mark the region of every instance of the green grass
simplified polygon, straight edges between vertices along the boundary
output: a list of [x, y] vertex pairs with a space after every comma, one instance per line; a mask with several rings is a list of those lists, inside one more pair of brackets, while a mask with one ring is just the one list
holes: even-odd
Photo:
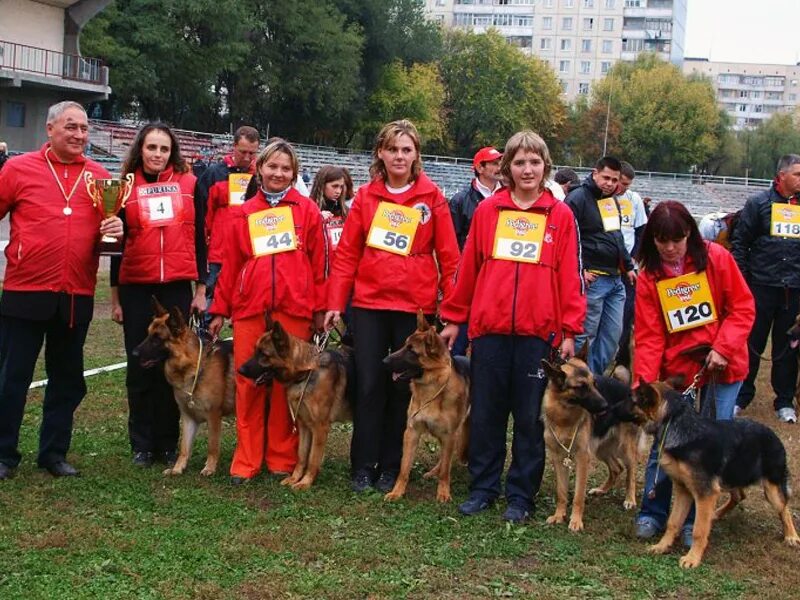
[[[533, 522], [525, 526], [511, 526], [501, 522], [502, 503], [476, 518], [459, 518], [455, 506], [435, 503], [435, 484], [420, 477], [434, 462], [433, 444], [423, 444], [406, 500], [386, 505], [379, 494], [356, 495], [349, 491], [347, 455], [350, 427], [334, 426], [321, 476], [309, 492], [295, 494], [264, 476], [247, 486], [230, 487], [226, 473], [235, 438], [233, 422], [225, 424], [221, 472], [211, 478], [200, 477], [207, 442], [202, 432], [185, 476], [165, 479], [159, 469], [139, 470], [130, 465], [123, 370], [88, 379], [89, 394], [77, 412], [71, 458], [84, 472], [81, 478], [56, 480], [35, 468], [36, 435], [41, 415], [41, 390], [30, 394], [19, 445], [25, 458], [15, 478], [0, 485], [0, 598], [168, 598], [708, 598], [789, 597], [798, 586], [797, 552], [780, 545], [778, 523], [755, 491], [741, 509], [715, 528], [704, 566], [689, 573], [678, 568], [679, 552], [653, 558], [633, 536], [632, 514], [622, 511], [622, 492], [588, 500], [583, 534], [570, 534], [564, 526], [549, 527], [543, 523], [554, 507], [552, 476], [549, 465]], [[87, 366], [122, 360], [121, 328], [109, 322], [100, 305], [87, 348]], [[454, 468], [454, 501], [467, 497], [466, 469]], [[787, 429], [794, 437], [792, 464], [797, 465], [796, 432]], [[605, 474], [600, 467], [591, 475], [594, 483]]]

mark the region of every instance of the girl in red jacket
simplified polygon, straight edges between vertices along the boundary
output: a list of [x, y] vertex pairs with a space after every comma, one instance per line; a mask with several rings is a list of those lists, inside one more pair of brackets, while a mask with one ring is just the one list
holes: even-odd
[[[326, 262], [326, 274], [329, 272], [332, 258], [341, 237], [348, 210], [345, 204], [348, 194], [347, 183], [348, 179], [346, 169], [330, 165], [325, 165], [317, 172], [312, 185], [310, 198], [317, 204], [322, 214], [324, 228], [329, 250]], [[350, 193], [352, 196], [352, 183], [350, 179]]]
[[132, 352], [147, 337], [147, 329], [152, 318], [151, 297], [155, 297], [166, 308], [177, 306], [186, 317], [194, 310], [202, 312], [205, 308], [206, 250], [204, 227], [204, 205], [194, 195], [196, 180], [181, 155], [177, 139], [167, 125], [155, 123], [144, 126], [138, 133], [122, 166], [122, 176], [134, 173], [134, 188], [120, 215], [126, 225], [122, 258], [112, 260], [111, 278], [112, 292], [112, 319], [123, 325], [125, 344], [128, 360], [126, 380], [129, 406], [129, 433], [134, 465], [146, 467], [157, 461], [170, 466], [175, 461], [178, 438], [179, 411], [171, 387], [164, 378], [163, 368], [144, 369]]
[[472, 343], [471, 365], [469, 467], [471, 479], [469, 498], [458, 508], [463, 515], [474, 515], [488, 508], [500, 494], [509, 412], [514, 416], [512, 459], [506, 480], [507, 507], [503, 518], [513, 523], [528, 519], [543, 476], [545, 452], [540, 410], [547, 380], [540, 363], [557, 347], [564, 359], [574, 355], [574, 337], [581, 332], [587, 304], [582, 289], [577, 233], [574, 218], [568, 206], [557, 200], [545, 187], [552, 165], [545, 141], [531, 131], [518, 132], [507, 141], [500, 169], [509, 186], [480, 203], [475, 211], [453, 291], [445, 297], [440, 316], [450, 322], [441, 333], [452, 348], [460, 324], [469, 323], [468, 333]]
[[[636, 286], [634, 333], [635, 338], [634, 382], [662, 380], [672, 376], [683, 376], [688, 386], [703, 365], [686, 352], [703, 345], [712, 348], [706, 357], [704, 375], [700, 381], [703, 394], [711, 393], [715, 399], [717, 420], [732, 419], [737, 394], [748, 372], [747, 340], [755, 317], [754, 299], [731, 254], [721, 246], [703, 240], [694, 219], [683, 205], [676, 201], [663, 201], [652, 211], [643, 235], [639, 257], [642, 267]], [[647, 466], [642, 507], [636, 522], [637, 536], [645, 540], [659, 535], [666, 524], [670, 505], [671, 481], [657, 466], [659, 440], [655, 440]], [[690, 547], [694, 513], [692, 509], [683, 529], [683, 543]]]
[[[277, 321], [291, 334], [305, 340], [310, 340], [314, 318], [322, 325], [324, 293], [325, 242], [320, 212], [317, 206], [293, 187], [300, 166], [293, 146], [276, 137], [267, 146], [256, 160], [257, 193], [243, 204], [232, 209], [231, 221], [223, 250], [223, 264], [210, 313], [214, 315], [209, 327], [211, 334], [217, 336], [225, 316], [232, 319], [234, 334], [234, 362], [237, 370], [252, 354], [257, 340], [266, 329], [265, 314]], [[237, 444], [231, 467], [231, 483], [238, 485], [248, 481], [258, 474], [263, 462], [272, 474], [287, 475], [293, 471], [297, 458], [297, 438], [290, 415], [283, 386], [273, 382], [271, 398], [265, 405], [265, 389], [236, 373]], [[269, 411], [265, 422], [266, 405]]]
[[374, 158], [370, 171], [373, 180], [359, 189], [348, 215], [332, 266], [328, 287], [328, 309], [325, 323], [328, 328], [338, 319], [352, 293], [355, 362], [358, 372], [351, 456], [353, 491], [362, 492], [374, 486], [383, 493], [392, 490], [399, 468], [410, 393], [407, 382], [393, 381], [381, 361], [389, 352], [399, 349], [416, 327], [416, 314], [419, 309], [432, 318], [436, 311], [437, 291], [449, 292], [458, 262], [458, 249], [447, 202], [439, 188], [421, 170], [419, 134], [411, 121], [401, 120], [387, 124], [379, 133], [373, 153]]

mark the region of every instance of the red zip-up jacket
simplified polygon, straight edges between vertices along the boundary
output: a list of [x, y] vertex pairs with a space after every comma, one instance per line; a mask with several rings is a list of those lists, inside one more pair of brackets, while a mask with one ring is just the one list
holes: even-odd
[[[425, 314], [435, 314], [438, 288], [445, 294], [450, 291], [460, 256], [448, 204], [441, 191], [423, 172], [409, 189], [401, 194], [391, 194], [379, 177], [359, 188], [347, 217], [341, 239], [335, 253], [328, 285], [328, 306], [330, 310], [343, 311], [352, 290], [352, 305], [361, 308], [415, 313], [421, 308]], [[417, 228], [410, 254], [406, 256], [391, 253], [365, 245], [378, 205], [382, 200], [421, 210], [422, 219]]]
[[312, 201], [291, 188], [285, 197], [278, 203], [277, 207], [291, 206], [297, 246], [295, 250], [257, 257], [253, 255], [248, 222], [248, 215], [271, 208], [261, 190], [243, 205], [231, 208], [231, 223], [225, 240], [222, 267], [211, 307], [209, 312], [236, 320], [273, 311], [280, 311], [296, 317], [312, 319], [313, 313], [325, 309], [325, 242], [320, 211]]
[[[656, 284], [659, 280], [673, 277], [661, 272], [642, 271], [637, 280], [636, 288], [634, 332], [635, 348], [633, 368], [635, 386], [641, 381], [650, 382], [665, 379], [670, 376], [684, 375], [687, 387], [702, 365], [680, 352], [706, 343], [728, 360], [728, 367], [716, 376], [719, 383], [730, 383], [744, 380], [748, 373], [748, 339], [755, 317], [755, 310], [753, 296], [732, 255], [720, 245], [707, 241], [708, 257], [706, 272], [718, 318], [716, 322], [707, 325], [673, 333], [668, 333], [657, 291]], [[684, 273], [694, 272], [693, 263], [687, 253]]]
[[226, 156], [223, 160], [208, 167], [198, 183], [198, 193], [207, 197], [206, 226], [206, 231], [208, 242], [208, 262], [213, 263], [222, 263], [225, 234], [231, 219], [231, 207], [229, 203], [229, 174], [255, 174], [255, 162], [245, 169], [236, 167], [232, 156]]
[[[194, 195], [196, 179], [192, 172], [177, 173], [169, 166], [158, 175], [156, 183], [148, 183], [140, 168], [134, 173], [134, 188], [124, 208], [127, 229], [119, 274], [119, 284], [142, 284], [161, 283], [184, 280], [193, 281], [198, 279], [198, 270], [195, 249], [195, 216]], [[144, 207], [139, 196], [140, 186], [158, 186], [159, 184], [178, 185], [181, 197], [180, 205], [169, 224], [162, 226], [143, 226], [142, 213]]]
[[3, 288], [10, 291], [44, 291], [93, 296], [95, 288], [99, 257], [100, 224], [102, 217], [100, 209], [95, 207], [82, 178], [82, 170], [90, 172], [97, 178], [110, 178], [109, 173], [99, 164], [82, 156], [68, 166], [60, 162], [51, 151], [48, 155], [60, 178], [66, 170], [68, 177], [60, 180], [67, 194], [77, 185], [69, 203], [70, 215], [63, 213], [67, 204], [44, 156], [49, 147], [49, 142], [39, 150], [9, 159], [0, 173], [0, 219], [10, 212], [10, 239], [5, 251], [7, 263]]
[[582, 284], [577, 231], [573, 213], [564, 203], [556, 200], [549, 190], [544, 190], [535, 203], [524, 212], [545, 214], [547, 218], [539, 262], [535, 264], [492, 258], [497, 221], [504, 210], [521, 211], [511, 198], [509, 189], [504, 189], [481, 202], [475, 212], [452, 293], [446, 296], [440, 310], [443, 320], [458, 323], [469, 323], [468, 336], [473, 339], [489, 334], [536, 336], [557, 346], [564, 337], [572, 337], [582, 332], [586, 308], [586, 300]]

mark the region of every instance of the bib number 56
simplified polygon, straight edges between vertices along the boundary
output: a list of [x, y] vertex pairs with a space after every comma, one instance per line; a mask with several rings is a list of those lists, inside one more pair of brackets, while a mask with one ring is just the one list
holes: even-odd
[[384, 246], [397, 248], [399, 250], [405, 250], [408, 246], [409, 240], [409, 236], [396, 233], [397, 232], [387, 231], [384, 236], [383, 242]]

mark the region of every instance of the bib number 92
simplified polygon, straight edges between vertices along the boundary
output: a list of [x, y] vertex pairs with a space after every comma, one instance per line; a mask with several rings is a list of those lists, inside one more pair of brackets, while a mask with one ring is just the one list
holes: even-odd
[[401, 250], [405, 250], [408, 246], [409, 240], [409, 236], [390, 231], [386, 231], [383, 240], [383, 244], [387, 247], [392, 247]]
[[670, 319], [673, 329], [678, 329], [686, 326], [703, 322], [712, 318], [712, 308], [710, 302], [700, 302], [702, 303], [690, 305], [673, 310], [669, 314]]
[[538, 246], [536, 243], [515, 241], [510, 244], [509, 249], [509, 254], [515, 258], [523, 258], [536, 259], [538, 251]]

